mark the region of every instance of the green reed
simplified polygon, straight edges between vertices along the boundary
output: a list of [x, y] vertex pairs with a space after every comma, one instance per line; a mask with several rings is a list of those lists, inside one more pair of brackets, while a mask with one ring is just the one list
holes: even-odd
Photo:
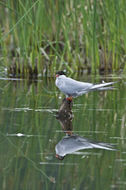
[[76, 71], [80, 72], [84, 70], [88, 72], [96, 73], [100, 71], [113, 72], [121, 69], [126, 70], [125, 62], [126, 40], [126, 35], [125, 31], [126, 25], [125, 21], [126, 17], [125, 8], [126, 2], [117, 0], [113, 1], [100, 1], [96, 0], [92, 1], [84, 0], [75, 1], [65, 0], [62, 2], [58, 0], [54, 2], [49, 0], [23, 1], [25, 0], [11, 1], [9, 0], [5, 2], [0, 2], [1, 20], [0, 40], [1, 50], [1, 56], [4, 57], [4, 61], [8, 69], [8, 73], [16, 76], [25, 77], [32, 77], [40, 73], [43, 75], [50, 74], [59, 69], [63, 69], [67, 68], [71, 73]]

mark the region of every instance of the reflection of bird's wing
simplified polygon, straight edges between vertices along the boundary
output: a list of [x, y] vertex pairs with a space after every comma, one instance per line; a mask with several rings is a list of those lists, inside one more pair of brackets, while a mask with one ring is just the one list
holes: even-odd
[[94, 143], [91, 145], [95, 148], [98, 148], [108, 150], [116, 151], [118, 149], [114, 149], [114, 148], [111, 144], [105, 143]]
[[62, 79], [64, 83], [64, 85], [60, 87], [61, 91], [64, 91], [64, 93], [72, 95], [73, 94], [77, 94], [79, 92], [85, 91], [89, 89], [94, 85], [90, 83], [88, 83], [80, 82], [70, 78], [66, 77]]
[[70, 154], [76, 151], [84, 149], [89, 149], [94, 147], [86, 140], [84, 141], [86, 142], [83, 142], [77, 139], [79, 137], [75, 135], [71, 135], [73, 136], [65, 137], [57, 144], [55, 148], [56, 152], [56, 154], [60, 155], [61, 156], [65, 156], [66, 154]]
[[71, 154], [77, 151], [86, 149], [99, 148], [99, 149], [112, 150], [114, 151], [113, 146], [109, 144], [105, 143], [100, 143], [94, 142], [85, 138], [81, 137], [77, 135], [71, 135], [73, 136], [65, 137], [56, 145], [55, 150], [56, 150], [56, 154], [61, 155], [59, 156], [64, 156], [68, 154]]
[[87, 145], [90, 147], [95, 148], [97, 148], [109, 150], [115, 150], [112, 145], [107, 143], [95, 142], [91, 140], [78, 136], [76, 140], [77, 141], [82, 143], [80, 144], [84, 144], [84, 146]]

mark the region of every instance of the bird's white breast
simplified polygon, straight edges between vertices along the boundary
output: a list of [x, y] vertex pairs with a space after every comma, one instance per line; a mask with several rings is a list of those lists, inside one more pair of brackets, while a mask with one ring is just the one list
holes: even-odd
[[56, 82], [55, 83], [58, 88], [62, 88], [65, 84], [64, 78], [65, 80], [66, 76], [62, 75], [56, 78]]

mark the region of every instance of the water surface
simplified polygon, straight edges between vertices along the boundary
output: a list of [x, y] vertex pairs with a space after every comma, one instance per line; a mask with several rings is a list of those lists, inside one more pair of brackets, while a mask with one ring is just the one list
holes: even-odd
[[99, 190], [104, 189], [126, 189], [126, 116], [126, 81], [125, 77], [114, 77], [110, 76], [106, 77], [87, 77], [79, 77], [78, 80], [94, 82], [109, 81], [119, 81], [119, 83], [115, 84], [116, 90], [100, 92], [91, 92], [78, 98], [74, 99], [72, 110], [74, 117], [72, 121], [72, 132], [80, 136], [94, 141], [112, 144], [116, 147], [117, 151], [104, 150], [100, 149], [90, 149], [82, 150], [76, 154], [68, 154], [62, 161], [55, 158], [55, 145], [66, 135], [62, 129], [61, 124], [56, 118], [56, 114], [61, 104], [64, 97], [54, 85], [54, 80], [50, 78], [36, 81], [16, 80], [1, 78], [0, 81], [0, 113], [1, 117], [0, 122], [0, 169], [1, 173], [0, 182], [0, 189], [25, 190], [40, 189], [59, 190], [69, 189], [73, 190], [88, 189], [95, 189]]

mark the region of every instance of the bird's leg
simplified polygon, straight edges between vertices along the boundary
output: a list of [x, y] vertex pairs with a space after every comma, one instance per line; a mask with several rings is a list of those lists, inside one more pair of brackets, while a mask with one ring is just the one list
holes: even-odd
[[68, 101], [72, 101], [73, 97], [71, 96], [70, 96], [66, 98]]

